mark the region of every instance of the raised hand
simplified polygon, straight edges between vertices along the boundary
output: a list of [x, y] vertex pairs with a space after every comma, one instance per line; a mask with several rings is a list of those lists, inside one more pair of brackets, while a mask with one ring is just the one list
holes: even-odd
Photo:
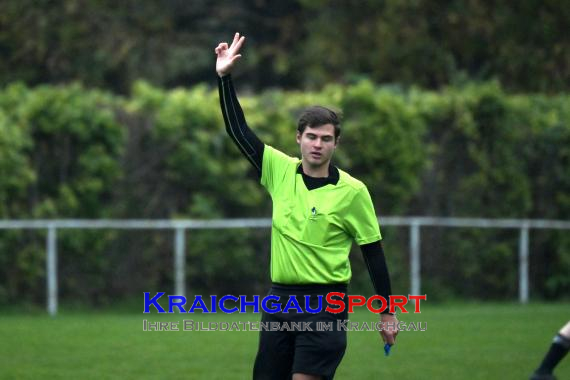
[[229, 48], [227, 42], [222, 42], [215, 48], [215, 52], [217, 56], [216, 67], [216, 71], [220, 77], [230, 74], [235, 62], [241, 57], [241, 53], [240, 55], [239, 52], [246, 38], [238, 33], [235, 33], [233, 41]]

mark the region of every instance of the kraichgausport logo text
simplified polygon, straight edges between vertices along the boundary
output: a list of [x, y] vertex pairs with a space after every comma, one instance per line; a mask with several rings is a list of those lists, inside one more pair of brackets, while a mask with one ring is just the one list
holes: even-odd
[[[353, 313], [355, 308], [365, 306], [370, 312], [381, 313], [387, 310], [392, 313], [398, 311], [402, 313], [409, 313], [405, 306], [412, 300], [414, 309], [413, 313], [420, 313], [420, 301], [428, 299], [426, 295], [391, 295], [387, 301], [383, 296], [375, 295], [368, 298], [361, 295], [346, 295], [341, 292], [330, 292], [326, 296], [318, 295], [318, 305], [312, 308], [309, 304], [310, 295], [305, 295], [305, 312], [300, 305], [295, 295], [288, 296], [284, 307], [280, 302], [282, 297], [275, 295], [269, 295], [262, 298], [258, 295], [254, 295], [250, 301], [245, 295], [236, 296], [225, 295], [218, 299], [217, 295], [210, 295], [209, 306], [201, 295], [196, 295], [190, 304], [185, 296], [177, 295], [168, 295], [168, 312], [158, 303], [159, 299], [164, 296], [166, 292], [158, 292], [151, 298], [150, 292], [144, 292], [144, 313], [150, 313], [151, 306], [155, 308], [158, 313], [193, 313], [199, 311], [203, 313], [216, 313], [221, 312], [229, 314], [238, 312], [243, 313], [253, 312], [258, 313], [262, 310], [271, 314], [280, 312], [287, 313], [291, 312], [304, 313], [320, 313], [323, 309], [323, 297], [327, 304], [324, 311], [335, 314], [340, 313], [347, 309], [349, 313]], [[374, 307], [373, 301], [379, 302], [379, 307]]]

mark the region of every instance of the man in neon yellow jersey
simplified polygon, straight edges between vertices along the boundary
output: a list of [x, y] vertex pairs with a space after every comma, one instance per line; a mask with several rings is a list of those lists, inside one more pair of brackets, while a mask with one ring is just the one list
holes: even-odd
[[[347, 311], [333, 314], [322, 309], [318, 314], [304, 311], [317, 309], [323, 296], [331, 292], [346, 293], [351, 276], [349, 253], [353, 240], [361, 247], [376, 293], [388, 300], [391, 293], [390, 279], [381, 243], [380, 231], [371, 198], [364, 184], [330, 163], [338, 144], [341, 130], [339, 116], [332, 110], [319, 106], [308, 107], [299, 118], [296, 137], [301, 153], [301, 159], [290, 157], [270, 146], [263, 144], [248, 126], [237, 98], [230, 73], [241, 56], [240, 50], [246, 38], [236, 33], [232, 44], [220, 43], [215, 50], [221, 107], [227, 131], [240, 150], [258, 172], [261, 183], [271, 195], [273, 202], [273, 216], [271, 240], [271, 294], [280, 297], [280, 310], [293, 294], [300, 302], [301, 312], [275, 313], [263, 312], [262, 322], [277, 322], [330, 323], [335, 327], [330, 331], [262, 331], [253, 376], [255, 380], [278, 379], [308, 380], [332, 379], [346, 349], [346, 331], [337, 328], [337, 321], [347, 319]], [[381, 314], [381, 320], [387, 328], [380, 332], [387, 345], [394, 345], [397, 332], [397, 318], [387, 310]]]

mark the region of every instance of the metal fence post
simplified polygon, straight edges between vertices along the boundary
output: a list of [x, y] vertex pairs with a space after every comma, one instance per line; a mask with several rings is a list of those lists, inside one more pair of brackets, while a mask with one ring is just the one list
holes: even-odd
[[410, 294], [415, 295], [420, 295], [421, 280], [420, 267], [421, 262], [420, 255], [420, 224], [418, 220], [412, 220], [410, 227], [410, 269], [411, 279], [410, 290]]
[[57, 276], [57, 234], [56, 227], [52, 225], [48, 226], [47, 247], [47, 258], [46, 262], [47, 280], [47, 308], [50, 316], [54, 316], [57, 314], [58, 302], [58, 292], [57, 287], [58, 283]]
[[520, 230], [519, 243], [519, 302], [524, 304], [528, 303], [529, 297], [529, 267], [528, 263], [529, 253], [529, 229], [528, 225], [524, 225]]
[[175, 258], [174, 262], [175, 280], [175, 295], [185, 296], [185, 229], [178, 226], [175, 230]]

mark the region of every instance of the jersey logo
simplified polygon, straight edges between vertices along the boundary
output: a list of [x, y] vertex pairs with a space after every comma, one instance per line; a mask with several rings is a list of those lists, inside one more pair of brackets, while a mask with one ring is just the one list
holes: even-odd
[[311, 214], [310, 219], [315, 220], [318, 215], [318, 213], [316, 207], [312, 207], [311, 212]]

